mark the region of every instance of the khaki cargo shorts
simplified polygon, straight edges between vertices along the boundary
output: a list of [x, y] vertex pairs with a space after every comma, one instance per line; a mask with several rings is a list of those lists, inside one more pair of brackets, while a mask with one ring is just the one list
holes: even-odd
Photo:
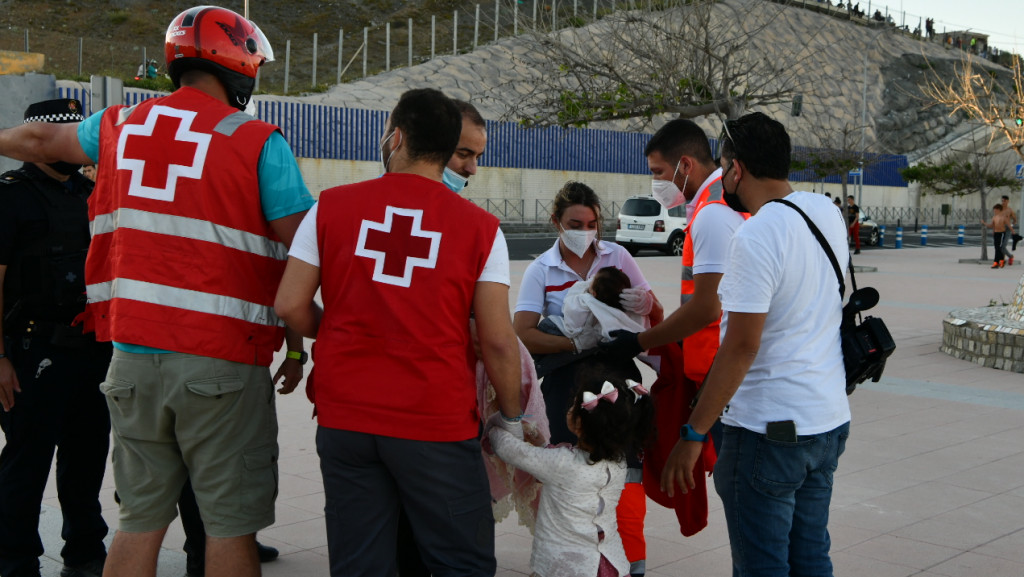
[[119, 530], [127, 532], [148, 532], [165, 528], [175, 517], [177, 504], [185, 480], [190, 477], [208, 536], [223, 538], [247, 535], [273, 524], [278, 484], [278, 454], [275, 394], [269, 368], [180, 353], [152, 354], [129, 353], [115, 349], [106, 380], [101, 384], [110, 412], [113, 435], [112, 461], [117, 491], [121, 501]]

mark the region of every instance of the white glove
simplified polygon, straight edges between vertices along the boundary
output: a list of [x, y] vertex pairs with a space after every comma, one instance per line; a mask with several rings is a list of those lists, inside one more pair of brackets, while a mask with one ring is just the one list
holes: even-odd
[[647, 315], [652, 311], [654, 300], [653, 295], [647, 290], [640, 288], [628, 288], [623, 290], [620, 296], [620, 301], [626, 311], [643, 316]]
[[503, 417], [499, 411], [492, 415], [485, 424], [485, 433], [493, 428], [499, 428], [509, 433], [517, 439], [523, 442], [524, 436], [522, 420], [509, 421]]

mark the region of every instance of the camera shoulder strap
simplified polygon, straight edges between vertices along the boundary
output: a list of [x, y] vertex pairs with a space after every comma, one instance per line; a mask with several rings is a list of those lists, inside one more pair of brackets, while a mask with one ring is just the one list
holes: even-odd
[[[844, 277], [839, 266], [838, 261], [833, 251], [821, 232], [811, 219], [795, 204], [785, 199], [774, 199], [768, 202], [777, 202], [785, 205], [791, 208], [800, 214], [819, 243], [829, 259], [839, 282], [839, 289], [841, 301], [844, 297], [845, 289]], [[856, 291], [856, 284], [851, 259], [849, 268], [853, 290]]]

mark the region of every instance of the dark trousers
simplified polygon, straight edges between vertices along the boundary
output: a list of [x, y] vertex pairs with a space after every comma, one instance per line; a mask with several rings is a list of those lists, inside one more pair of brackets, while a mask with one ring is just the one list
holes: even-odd
[[318, 427], [316, 439], [326, 497], [325, 512], [331, 575], [335, 577], [394, 577], [396, 570], [396, 545], [400, 506], [407, 516], [424, 563], [433, 575], [443, 577], [495, 575], [496, 567], [494, 552], [494, 525], [489, 488], [479, 442], [476, 438], [459, 442], [431, 442], [410, 440]]
[[205, 554], [206, 536], [205, 529], [190, 479], [185, 481], [178, 504], [179, 513], [185, 536], [185, 541], [183, 549], [187, 555], [188, 564], [187, 569], [190, 573], [201, 573], [205, 568]]
[[993, 232], [993, 238], [995, 253], [994, 262], [998, 264], [999, 263], [1004, 260], [1005, 256], [1002, 249], [1002, 242], [1005, 232]]
[[56, 347], [40, 339], [9, 338], [5, 349], [16, 369], [22, 393], [15, 393], [15, 405], [9, 413], [0, 411], [0, 424], [7, 440], [0, 456], [0, 576], [38, 568], [38, 558], [45, 552], [38, 532], [41, 503], [55, 451], [57, 456], [56, 483], [63, 520], [62, 537], [66, 543], [60, 552], [67, 566], [105, 558], [104, 538], [108, 528], [102, 517], [98, 496], [104, 475], [109, 444], [110, 421], [105, 399], [98, 387], [105, 377], [111, 354], [110, 344], [92, 344], [78, 348]]

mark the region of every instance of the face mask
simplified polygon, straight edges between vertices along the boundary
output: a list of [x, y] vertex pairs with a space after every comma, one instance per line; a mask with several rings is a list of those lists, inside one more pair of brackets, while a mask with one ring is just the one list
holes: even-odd
[[66, 176], [69, 176], [74, 174], [80, 170], [82, 166], [81, 164], [73, 164], [61, 161], [60, 162], [50, 163], [47, 166], [59, 173]]
[[394, 135], [396, 131], [392, 131], [381, 143], [380, 152], [380, 157], [385, 173], [389, 172], [388, 168], [390, 161], [396, 151], [393, 147], [385, 160], [384, 155], [384, 151], [385, 147]]
[[596, 239], [597, 230], [565, 230], [563, 229], [560, 234], [561, 241], [568, 250], [582, 258], [586, 252]]
[[[678, 161], [671, 180], [652, 180], [652, 194], [655, 199], [666, 208], [673, 208], [683, 204], [687, 201], [682, 190], [675, 185], [674, 180], [678, 172], [680, 162]], [[688, 179], [688, 175], [685, 176], [683, 189], [685, 189]]]
[[[723, 199], [728, 206], [737, 212], [746, 213], [750, 212], [742, 203], [735, 191], [731, 193], [728, 192], [724, 184], [726, 176], [730, 170], [726, 170], [722, 177]], [[730, 165], [729, 169], [731, 170], [732, 166]]]
[[447, 167], [445, 167], [442, 177], [444, 183], [452, 192], [459, 193], [464, 189], [468, 182], [468, 177], [464, 177]]

